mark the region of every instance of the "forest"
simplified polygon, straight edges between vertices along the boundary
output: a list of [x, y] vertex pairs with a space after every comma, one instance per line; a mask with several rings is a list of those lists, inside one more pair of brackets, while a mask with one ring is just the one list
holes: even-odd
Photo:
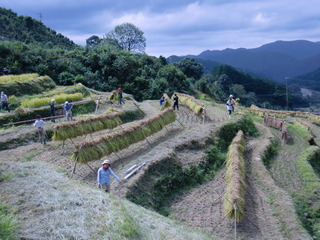
[[111, 91], [120, 87], [127, 93], [132, 95], [139, 101], [147, 99], [158, 99], [165, 93], [171, 96], [174, 91], [195, 95], [201, 91], [217, 101], [224, 101], [232, 93], [242, 105], [247, 106], [253, 104], [263, 107], [280, 109], [285, 108], [287, 104], [290, 108], [307, 105], [298, 92], [293, 93], [289, 95], [288, 103], [286, 101], [286, 89], [284, 85], [264, 79], [251, 77], [249, 74], [241, 72], [231, 66], [223, 65], [216, 66], [208, 73], [204, 74], [203, 65], [193, 58], [185, 58], [179, 62], [169, 64], [164, 56], [156, 57], [147, 55], [144, 51], [146, 46], [146, 40], [141, 30], [132, 24], [126, 23], [117, 26], [102, 39], [95, 35], [86, 40], [86, 46], [80, 46], [75, 44], [67, 38], [48, 28], [41, 22], [26, 16], [19, 16], [10, 10], [0, 8], [1, 15], [0, 48], [0, 69], [7, 68], [10, 74], [36, 73], [42, 76], [46, 75], [53, 79], [57, 85], [71, 85], [77, 83], [81, 83], [86, 86], [101, 91]]

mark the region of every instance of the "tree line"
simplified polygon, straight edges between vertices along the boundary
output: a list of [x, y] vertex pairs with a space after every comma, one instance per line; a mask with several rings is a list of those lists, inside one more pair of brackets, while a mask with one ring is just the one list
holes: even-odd
[[[10, 10], [0, 8], [1, 16], [1, 20], [0, 67], [8, 67], [11, 74], [36, 73], [49, 76], [59, 85], [70, 85], [79, 82], [91, 88], [102, 91], [111, 91], [120, 87], [127, 93], [131, 94], [139, 101], [147, 99], [159, 99], [164, 92], [170, 96], [173, 92], [193, 94], [197, 91], [205, 93], [219, 101], [224, 101], [230, 93], [239, 98], [242, 104], [248, 106], [255, 104], [262, 107], [269, 107], [276, 106], [280, 108], [285, 106], [285, 97], [286, 91], [285, 86], [265, 79], [254, 78], [247, 74], [239, 72], [231, 66], [221, 65], [214, 68], [208, 73], [204, 74], [203, 65], [193, 58], [184, 58], [178, 62], [168, 64], [165, 57], [155, 57], [145, 54], [146, 41], [143, 31], [129, 22], [117, 26], [102, 38], [94, 35], [88, 38], [84, 47], [77, 45], [46, 27], [40, 22], [29, 17], [18, 16]], [[13, 33], [7, 34], [2, 31], [10, 24]], [[34, 35], [34, 39], [26, 37]], [[19, 24], [25, 28], [18, 27]], [[39, 33], [42, 37], [38, 38]]]

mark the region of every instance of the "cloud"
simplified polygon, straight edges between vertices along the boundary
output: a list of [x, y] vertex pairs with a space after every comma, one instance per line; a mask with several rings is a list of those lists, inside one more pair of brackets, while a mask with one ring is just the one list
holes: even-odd
[[72, 39], [76, 43], [84, 45], [86, 39], [93, 35], [101, 37], [110, 31], [117, 25], [127, 22], [133, 23], [143, 31], [147, 40], [147, 53], [158, 56], [196, 54], [206, 50], [243, 47], [250, 48], [257, 47], [269, 42], [280, 40], [290, 40], [303, 39], [315, 41], [319, 41], [320, 19], [320, 14], [317, 8], [318, 4], [317, 0], [300, 1], [294, 0], [271, 0], [267, 1], [255, 0], [177, 0], [173, 1], [163, 0], [133, 0], [129, 1], [121, 0], [114, 1], [108, 0], [103, 1], [99, 0], [84, 1], [74, 0], [53, 0], [49, 1], [37, 0], [2, 0], [2, 5], [24, 15], [30, 15], [35, 18], [39, 19], [39, 13], [43, 14], [43, 22], [48, 26]]

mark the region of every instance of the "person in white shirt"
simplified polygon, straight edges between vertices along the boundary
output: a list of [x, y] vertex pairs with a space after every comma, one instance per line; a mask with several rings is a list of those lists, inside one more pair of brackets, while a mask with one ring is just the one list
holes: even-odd
[[6, 94], [4, 94], [3, 90], [0, 95], [1, 106], [1, 110], [2, 108], [4, 111], [5, 107], [9, 113], [10, 111], [8, 104], [8, 98]]
[[40, 115], [37, 115], [36, 120], [34, 124], [34, 126], [37, 128], [37, 132], [41, 143], [46, 144], [45, 133], [44, 128], [45, 122], [42, 120]]
[[233, 98], [233, 95], [231, 95], [230, 94], [229, 99], [226, 103], [229, 116], [230, 117], [231, 117], [231, 113], [234, 112], [234, 108], [235, 102]]

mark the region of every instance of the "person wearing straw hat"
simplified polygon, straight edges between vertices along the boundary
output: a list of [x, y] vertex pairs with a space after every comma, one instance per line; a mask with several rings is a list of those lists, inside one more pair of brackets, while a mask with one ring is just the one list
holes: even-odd
[[111, 183], [110, 179], [110, 175], [112, 175], [116, 180], [121, 182], [120, 178], [114, 173], [110, 167], [110, 163], [109, 160], [104, 160], [102, 163], [102, 167], [99, 168], [97, 175], [97, 179], [98, 187], [110, 193], [110, 183]]

